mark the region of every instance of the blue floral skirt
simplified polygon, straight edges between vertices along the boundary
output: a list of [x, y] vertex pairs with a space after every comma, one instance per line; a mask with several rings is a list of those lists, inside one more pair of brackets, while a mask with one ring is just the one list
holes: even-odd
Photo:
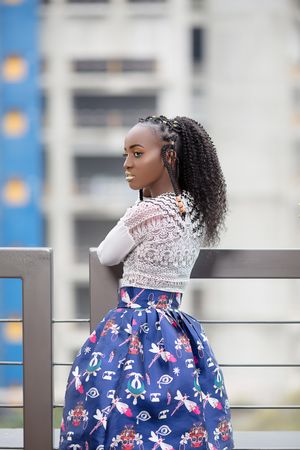
[[107, 313], [83, 345], [75, 359], [68, 379], [60, 435], [59, 450], [148, 450], [152, 449], [175, 450], [186, 450], [196, 448], [203, 450], [230, 450], [234, 447], [230, 408], [224, 383], [223, 373], [217, 362], [201, 324], [190, 315], [179, 310], [183, 293], [129, 286], [118, 288], [118, 305]]

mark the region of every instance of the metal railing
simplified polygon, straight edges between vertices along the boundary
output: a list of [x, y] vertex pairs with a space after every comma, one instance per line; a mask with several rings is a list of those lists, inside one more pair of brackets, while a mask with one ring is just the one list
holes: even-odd
[[23, 408], [23, 420], [24, 428], [21, 437], [19, 432], [18, 446], [14, 447], [14, 434], [10, 433], [6, 436], [7, 443], [3, 443], [5, 436], [0, 436], [0, 448], [23, 448], [27, 450], [53, 450], [52, 393], [52, 327], [51, 323], [52, 315], [52, 250], [48, 248], [0, 248], [0, 278], [17, 278], [22, 280], [22, 320], [1, 318], [0, 323], [18, 322], [22, 323], [23, 337], [23, 361], [1, 361], [0, 365], [23, 365], [23, 404], [0, 404], [0, 408]]
[[[116, 306], [118, 282], [122, 275], [122, 264], [112, 267], [105, 267], [99, 263], [95, 248], [91, 248], [89, 254], [90, 302], [90, 319], [58, 320], [52, 319], [51, 313], [52, 271], [52, 256], [51, 249], [0, 249], [0, 278], [21, 278], [23, 282], [23, 301], [24, 391], [24, 450], [53, 450], [52, 429], [52, 405], [55, 409], [63, 405], [52, 403], [52, 367], [59, 365], [71, 366], [71, 362], [52, 363], [51, 354], [51, 328], [53, 323], [90, 322], [90, 331], [94, 330], [99, 322], [108, 311]], [[300, 278], [300, 249], [276, 250], [202, 249], [192, 272], [191, 278], [204, 279], [220, 278], [235, 279], [259, 278], [294, 279]], [[300, 431], [277, 431], [267, 432], [259, 431], [239, 432], [235, 431], [236, 450], [300, 450]], [[265, 321], [201, 320], [201, 323], [228, 324], [300, 324], [300, 320]], [[270, 409], [300, 409], [300, 405], [280, 405], [264, 404], [262, 405], [231, 405], [231, 410]], [[300, 367], [299, 363], [292, 362], [288, 364], [246, 364], [224, 363], [219, 366], [228, 367]], [[3, 445], [0, 430], [0, 449], [23, 448], [23, 446]], [[36, 372], [43, 380], [43, 384], [37, 384]], [[57, 445], [59, 430], [55, 430], [55, 440]], [[15, 405], [5, 405], [9, 407], [15, 407]], [[14, 437], [18, 436], [16, 431]]]
[[[269, 249], [265, 250], [247, 249], [202, 249], [191, 274], [191, 278], [196, 279], [296, 279], [300, 278], [300, 249], [285, 249], [281, 250]], [[90, 249], [90, 288], [91, 310], [91, 331], [95, 328], [98, 322], [109, 308], [115, 307], [118, 282], [122, 275], [122, 264], [112, 267], [106, 267], [99, 264], [95, 249]], [[265, 431], [234, 432], [236, 450], [300, 450], [300, 425], [299, 423], [299, 431]], [[250, 326], [254, 324], [286, 324], [290, 325], [295, 324], [300, 325], [300, 318], [296, 320], [280, 320], [276, 321], [268, 320], [201, 320], [201, 324], [244, 324]], [[270, 404], [238, 405], [231, 404], [231, 410], [254, 410], [262, 409], [285, 410], [293, 409], [300, 410], [300, 405], [296, 404], [274, 405]], [[219, 365], [222, 367], [272, 367], [276, 368], [287, 367], [300, 367], [300, 363], [292, 362], [288, 364], [251, 364], [225, 363]]]

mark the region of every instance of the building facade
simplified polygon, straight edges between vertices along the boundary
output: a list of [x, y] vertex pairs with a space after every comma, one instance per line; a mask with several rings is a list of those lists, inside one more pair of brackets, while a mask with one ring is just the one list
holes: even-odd
[[[218, 0], [97, 0], [49, 0], [40, 5], [40, 36], [42, 60], [41, 88], [43, 99], [44, 196], [42, 206], [46, 232], [46, 244], [54, 248], [54, 294], [56, 319], [88, 317], [88, 248], [97, 246], [129, 205], [137, 198], [138, 192], [130, 190], [124, 177], [122, 153], [124, 136], [137, 119], [149, 114], [184, 115], [193, 117], [204, 125], [215, 143], [227, 182], [230, 211], [220, 248], [291, 248], [299, 246], [299, 110], [299, 30], [300, 2], [272, 0], [260, 1]], [[297, 301], [299, 289], [298, 283], [281, 280], [192, 281], [186, 291], [182, 308], [200, 319], [291, 319], [300, 310]], [[299, 360], [300, 350], [299, 343], [299, 330], [276, 326], [207, 325], [207, 331], [220, 363], [257, 363]], [[281, 372], [268, 368], [223, 368], [232, 403], [276, 403], [297, 392], [297, 369], [285, 369]], [[71, 324], [55, 325], [55, 361], [72, 360], [88, 331], [86, 326]], [[57, 400], [61, 402], [68, 369], [58, 368], [55, 375], [55, 392]], [[289, 385], [282, 386], [282, 376], [289, 377]], [[245, 427], [243, 416], [237, 409], [240, 424]], [[254, 412], [251, 417], [252, 423], [258, 418]]]

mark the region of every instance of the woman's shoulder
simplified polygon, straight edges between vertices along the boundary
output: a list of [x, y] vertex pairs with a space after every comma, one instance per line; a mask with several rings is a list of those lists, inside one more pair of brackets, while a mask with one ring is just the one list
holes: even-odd
[[178, 208], [176, 201], [176, 194], [173, 192], [167, 192], [159, 195], [155, 197], [144, 197], [143, 200], [137, 200], [133, 206], [129, 208], [129, 214], [141, 214], [143, 213], [147, 215], [156, 214], [169, 216], [173, 214], [177, 214]]
[[159, 202], [155, 201], [156, 202], [146, 200], [140, 201], [142, 200], [137, 200], [133, 205], [128, 207], [123, 215], [120, 220], [122, 222], [130, 228], [141, 224], [148, 221], [151, 218], [160, 216], [162, 214], [162, 210]]
[[[179, 211], [178, 205], [176, 200], [176, 196], [175, 192], [167, 192], [159, 195], [153, 198], [147, 198], [146, 201], [147, 203], [151, 203], [167, 213], [170, 214], [175, 213], [173, 214], [177, 215]], [[191, 211], [193, 204], [193, 198], [188, 191], [183, 190], [180, 196], [186, 208], [186, 210]]]
[[[176, 194], [173, 192], [167, 192], [159, 195], [155, 197], [146, 197], [142, 200], [138, 199], [133, 205], [128, 208], [123, 216], [124, 220], [136, 218], [140, 220], [150, 218], [154, 216], [169, 217], [174, 216], [176, 219], [179, 215], [179, 209], [176, 200]], [[192, 198], [190, 194], [186, 191], [182, 191], [181, 197], [184, 204], [187, 210], [190, 211], [192, 204]]]

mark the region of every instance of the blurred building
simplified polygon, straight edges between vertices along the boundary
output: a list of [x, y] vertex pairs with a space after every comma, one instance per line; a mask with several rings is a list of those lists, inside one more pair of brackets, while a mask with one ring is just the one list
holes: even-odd
[[[154, 1], [53, 1], [42, 4], [40, 8], [40, 22], [42, 65], [41, 86], [43, 98], [45, 188], [42, 208], [45, 219], [47, 240], [46, 244], [54, 248], [54, 293], [56, 318], [88, 317], [88, 248], [98, 245], [129, 205], [136, 200], [139, 192], [130, 190], [124, 176], [122, 155], [125, 134], [138, 118], [151, 114], [162, 113], [169, 116], [188, 114], [200, 120], [206, 120], [206, 91], [204, 28], [206, 16], [202, 1]], [[56, 325], [55, 330], [55, 360], [71, 360], [77, 351], [80, 343], [86, 337], [87, 327], [68, 325]]]
[[[47, 245], [54, 247], [54, 294], [56, 319], [88, 317], [88, 248], [97, 246], [131, 203], [137, 198], [138, 192], [129, 189], [123, 173], [123, 140], [127, 131], [139, 118], [149, 114], [188, 115], [203, 123], [216, 145], [228, 186], [230, 213], [220, 247], [269, 248], [299, 247], [299, 175], [300, 147], [299, 143], [300, 29], [300, 3], [295, 1], [268, 0], [264, 1], [214, 0], [101, 0], [49, 0], [40, 5], [40, 29], [42, 61], [41, 87], [43, 95], [43, 137], [45, 181], [42, 207], [47, 231]], [[281, 281], [215, 281], [209, 283], [192, 281], [188, 287], [182, 307], [199, 318], [212, 318], [234, 320], [292, 319], [297, 311], [298, 284]], [[281, 325], [253, 326], [207, 326], [207, 332], [220, 362], [237, 363], [292, 362], [300, 355], [299, 329]], [[223, 368], [230, 395], [233, 401], [275, 403], [297, 388], [297, 368], [274, 374], [268, 369]], [[55, 361], [72, 360], [88, 331], [87, 326], [55, 325]], [[55, 388], [57, 399], [61, 400], [68, 370], [58, 369]], [[288, 377], [291, 383], [282, 389], [282, 377]]]

